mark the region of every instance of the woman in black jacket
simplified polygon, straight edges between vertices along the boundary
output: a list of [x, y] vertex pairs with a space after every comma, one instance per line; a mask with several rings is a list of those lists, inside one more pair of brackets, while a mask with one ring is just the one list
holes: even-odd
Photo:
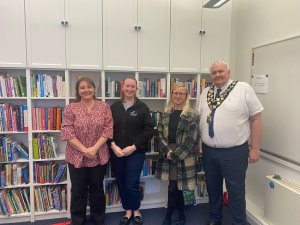
[[122, 96], [120, 100], [112, 104], [111, 109], [114, 122], [114, 130], [113, 139], [111, 142], [111, 160], [115, 175], [123, 207], [126, 211], [124, 216], [120, 220], [120, 225], [128, 225], [133, 220], [134, 225], [143, 225], [143, 220], [139, 210], [141, 201], [141, 195], [139, 187], [140, 176], [145, 158], [145, 153], [149, 142], [153, 135], [154, 130], [153, 121], [148, 107], [136, 97], [137, 87], [137, 81], [133, 78], [125, 78], [122, 89]]

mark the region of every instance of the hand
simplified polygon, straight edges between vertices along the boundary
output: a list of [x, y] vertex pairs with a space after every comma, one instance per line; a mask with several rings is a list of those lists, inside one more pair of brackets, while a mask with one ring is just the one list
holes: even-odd
[[125, 156], [129, 156], [130, 155], [136, 150], [136, 146], [134, 144], [130, 146], [128, 146], [122, 149], [122, 153], [123, 152]]
[[169, 150], [167, 154], [167, 159], [172, 160], [171, 156], [172, 150]]
[[114, 152], [114, 154], [118, 157], [122, 157], [126, 155], [123, 153], [121, 148], [115, 144], [114, 143], [111, 147], [111, 148]]
[[93, 147], [88, 147], [90, 148], [87, 148], [85, 155], [87, 158], [91, 158], [91, 159], [96, 157], [97, 152], [98, 154], [98, 149], [97, 149]]
[[249, 158], [248, 156], [249, 163], [254, 163], [258, 161], [260, 157], [260, 150], [261, 149], [257, 148], [250, 147], [249, 152]]

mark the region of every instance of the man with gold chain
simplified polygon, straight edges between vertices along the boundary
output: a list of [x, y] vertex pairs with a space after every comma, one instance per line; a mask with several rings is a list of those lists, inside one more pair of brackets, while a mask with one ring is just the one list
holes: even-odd
[[[213, 84], [203, 90], [199, 101], [200, 131], [202, 146], [204, 167], [209, 198], [209, 213], [210, 219], [207, 225], [221, 225], [222, 217], [223, 180], [225, 180], [226, 188], [228, 192], [230, 212], [231, 212], [233, 225], [246, 225], [245, 179], [248, 162], [253, 163], [259, 160], [260, 154], [260, 145], [262, 129], [262, 124], [261, 113], [264, 109], [251, 86], [244, 82], [230, 80], [230, 71], [229, 67], [225, 62], [218, 60], [212, 64], [210, 69], [212, 82]], [[248, 138], [250, 142], [248, 145]]]

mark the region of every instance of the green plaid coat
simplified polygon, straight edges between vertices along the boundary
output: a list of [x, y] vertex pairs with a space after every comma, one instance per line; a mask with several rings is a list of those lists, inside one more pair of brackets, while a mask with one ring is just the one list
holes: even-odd
[[[178, 125], [176, 135], [176, 147], [172, 149], [171, 157], [172, 161], [177, 162], [177, 181], [178, 189], [183, 191], [190, 190], [194, 190], [196, 185], [197, 167], [197, 161], [194, 146], [197, 140], [199, 129], [198, 130], [199, 121], [198, 117], [195, 113], [189, 112], [188, 115], [181, 115]], [[170, 146], [168, 146], [168, 128], [170, 116], [170, 112], [166, 113], [162, 113], [160, 121], [158, 127], [158, 132], [159, 138], [158, 144], [159, 154], [156, 171], [156, 178], [163, 180], [169, 180], [169, 161], [165, 157], [169, 150]]]

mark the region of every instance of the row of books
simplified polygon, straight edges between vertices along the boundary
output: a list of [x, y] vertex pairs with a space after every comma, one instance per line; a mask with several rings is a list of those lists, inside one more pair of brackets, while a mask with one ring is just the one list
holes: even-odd
[[34, 190], [34, 200], [35, 210], [38, 212], [46, 212], [52, 210], [59, 210], [59, 211], [63, 210], [67, 210], [67, 186], [65, 185], [57, 185], [55, 186], [48, 186], [36, 187]]
[[34, 182], [37, 183], [43, 184], [46, 183], [58, 183], [62, 181], [62, 180], [66, 180], [66, 177], [67, 167], [66, 163], [48, 162], [42, 162], [44, 163], [39, 162], [38, 163], [34, 163]]
[[158, 162], [151, 159], [147, 159], [144, 161], [143, 168], [141, 174], [142, 177], [147, 176], [151, 176], [155, 174], [157, 163]]
[[28, 131], [28, 109], [27, 105], [17, 105], [6, 103], [2, 104], [0, 104], [0, 130], [1, 132], [10, 131]]
[[0, 164], [0, 188], [2, 188], [6, 186], [18, 185], [27, 184], [29, 183], [29, 167], [28, 163], [24, 164], [25, 163], [22, 163], [18, 164]]
[[162, 112], [158, 111], [152, 111], [150, 112], [152, 119], [153, 117], [154, 127], [157, 127], [161, 116]]
[[30, 211], [30, 201], [29, 188], [20, 188], [18, 189], [11, 189], [1, 190], [0, 193], [0, 215], [9, 216], [13, 214], [29, 213]]
[[52, 76], [52, 75], [43, 74], [39, 73], [40, 74], [35, 74], [31, 75], [30, 81], [31, 87], [31, 96], [34, 97], [65, 97], [65, 81], [63, 81], [63, 77], [60, 75], [56, 75]]
[[0, 72], [0, 97], [25, 97], [27, 96], [26, 85], [26, 79], [25, 75], [15, 77], [15, 76], [8, 75], [10, 74]]
[[64, 108], [60, 107], [55, 107], [51, 108], [32, 108], [31, 113], [32, 111], [32, 129], [35, 130], [60, 130], [62, 121]]
[[[166, 78], [161, 78], [157, 80], [146, 79], [138, 81], [138, 91], [137, 93], [138, 97], [151, 97], [158, 98], [158, 97], [162, 98], [167, 97], [166, 87], [167, 81], [166, 83]], [[185, 84], [188, 91], [189, 97], [195, 98], [198, 97], [198, 93], [202, 92], [204, 88], [209, 86], [212, 83], [204, 79], [201, 80], [201, 85], [198, 85], [198, 82], [194, 79], [189, 80], [185, 81], [182, 81], [178, 78], [171, 78], [170, 83], [171, 91], [175, 84], [179, 82], [183, 82]], [[112, 80], [109, 76], [105, 82], [105, 97], [120, 97], [122, 87], [124, 80]], [[100, 91], [100, 86], [99, 89]]]
[[202, 92], [205, 88], [210, 86], [212, 83], [213, 82], [209, 82], [205, 79], [201, 79], [200, 93], [202, 93]]
[[121, 93], [121, 89], [123, 85], [124, 80], [118, 81], [119, 80], [113, 81], [112, 82], [109, 76], [107, 80], [105, 80], [105, 97], [120, 97]]
[[18, 143], [13, 137], [8, 137], [4, 135], [0, 135], [0, 162], [10, 162], [18, 160], [21, 157], [27, 160], [29, 159], [28, 151], [28, 148], [23, 144], [22, 143]]
[[106, 205], [109, 206], [119, 204], [121, 203], [121, 200], [119, 194], [118, 188], [116, 182], [117, 181], [107, 181], [105, 185], [105, 193]]
[[[65, 82], [60, 74], [55, 76], [44, 74], [33, 74], [30, 79], [31, 87], [31, 97], [65, 97]], [[0, 97], [27, 97], [26, 88], [26, 79], [25, 75], [16, 77], [5, 73], [0, 73]], [[139, 97], [166, 97], [166, 78], [161, 78], [155, 81], [150, 79], [147, 79], [138, 81], [138, 87], [139, 89], [137, 93]], [[121, 87], [122, 89], [123, 80], [114, 80], [113, 82], [109, 76], [105, 83], [105, 97], [120, 97]], [[197, 81], [193, 80], [184, 81], [188, 90], [190, 97], [197, 97], [197, 92], [198, 86]], [[211, 84], [211, 82], [207, 82], [206, 79], [202, 79], [200, 87], [200, 94], [203, 90], [203, 89]], [[179, 82], [180, 78], [171, 78], [171, 89], [176, 82]], [[101, 90], [100, 86], [98, 90]]]
[[172, 90], [175, 84], [179, 82], [180, 82], [184, 83], [188, 91], [189, 97], [196, 98], [197, 96], [197, 92], [198, 86], [197, 81], [193, 79], [185, 81], [180, 81], [180, 79], [178, 78], [171, 78], [170, 82], [170, 86], [171, 90]]
[[[120, 198], [118, 189], [116, 181], [107, 181], [105, 187], [105, 194], [106, 204], [107, 206], [116, 205], [121, 203], [121, 199]], [[139, 187], [141, 195], [141, 200], [145, 199], [144, 198], [145, 192], [145, 182], [140, 182]]]
[[47, 134], [39, 133], [40, 134], [36, 134], [32, 139], [33, 158], [36, 159], [42, 159], [57, 158], [58, 154], [57, 153], [55, 141], [55, 137], [51, 135]]
[[155, 81], [148, 79], [138, 81], [138, 93], [137, 93], [139, 97], [162, 97], [160, 98], [166, 97], [166, 78], [161, 78]]

